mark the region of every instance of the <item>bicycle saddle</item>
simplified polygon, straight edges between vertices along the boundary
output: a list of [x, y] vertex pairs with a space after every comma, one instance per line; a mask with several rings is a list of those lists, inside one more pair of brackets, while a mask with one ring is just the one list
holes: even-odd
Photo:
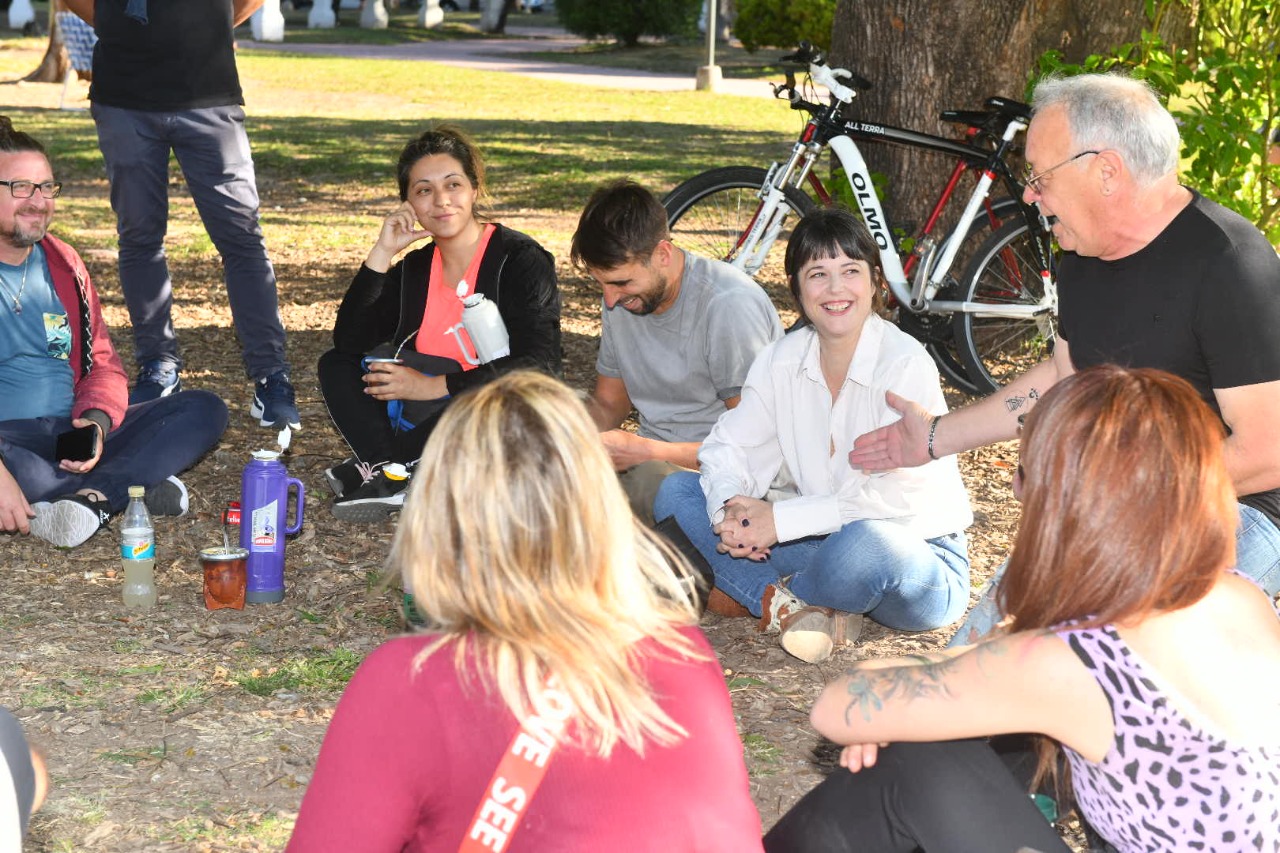
[[977, 129], [982, 129], [991, 117], [991, 113], [982, 111], [960, 110], [947, 110], [940, 113], [940, 119], [947, 122], [962, 124]]
[[987, 109], [996, 111], [1003, 117], [1011, 119], [1019, 119], [1025, 121], [1029, 121], [1031, 117], [1031, 109], [1027, 104], [1002, 97], [995, 96], [987, 99], [984, 105]]

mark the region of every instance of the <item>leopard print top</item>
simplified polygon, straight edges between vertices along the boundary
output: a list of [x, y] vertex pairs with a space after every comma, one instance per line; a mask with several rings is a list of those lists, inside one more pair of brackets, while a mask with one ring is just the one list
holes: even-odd
[[1115, 728], [1114, 744], [1101, 763], [1094, 764], [1064, 746], [1070, 764], [1076, 801], [1088, 822], [1121, 853], [1184, 851], [1280, 853], [1280, 736], [1269, 746], [1241, 746], [1230, 743], [1185, 717], [1158, 687], [1149, 670], [1110, 626], [1093, 629], [1064, 629], [1057, 632], [1092, 673], [1111, 704]]

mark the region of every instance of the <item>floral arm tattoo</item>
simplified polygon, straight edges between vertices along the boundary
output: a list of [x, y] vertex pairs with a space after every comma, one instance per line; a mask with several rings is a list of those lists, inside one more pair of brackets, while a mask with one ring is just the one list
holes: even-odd
[[[946, 678], [955, 668], [961, 657], [936, 654], [918, 654], [904, 657], [902, 665], [877, 669], [856, 667], [846, 673], [848, 679], [847, 690], [849, 701], [844, 714], [845, 725], [852, 725], [854, 713], [859, 714], [864, 722], [870, 722], [874, 714], [884, 710], [885, 704], [893, 700], [908, 702], [916, 700], [949, 699], [955, 698], [946, 684]], [[1004, 654], [1003, 643], [986, 642], [978, 645], [972, 650], [979, 668], [984, 656]]]

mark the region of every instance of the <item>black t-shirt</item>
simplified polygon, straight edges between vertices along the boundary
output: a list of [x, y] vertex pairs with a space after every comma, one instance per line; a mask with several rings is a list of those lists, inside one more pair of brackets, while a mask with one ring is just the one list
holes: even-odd
[[148, 21], [145, 25], [124, 15], [127, 0], [95, 0], [95, 30], [99, 39], [95, 48], [90, 96], [95, 103], [129, 109], [149, 111], [173, 111], [243, 103], [233, 49], [233, 16], [231, 0], [148, 0]]
[[[1076, 370], [1102, 364], [1160, 368], [1189, 381], [1216, 413], [1221, 414], [1213, 390], [1280, 380], [1280, 257], [1255, 227], [1237, 214], [1196, 194], [1191, 202], [1154, 241], [1135, 254], [1111, 262], [1067, 253], [1060, 267], [1059, 286], [1061, 330]], [[1280, 525], [1280, 489], [1241, 498], [1241, 502], [1257, 507]]]

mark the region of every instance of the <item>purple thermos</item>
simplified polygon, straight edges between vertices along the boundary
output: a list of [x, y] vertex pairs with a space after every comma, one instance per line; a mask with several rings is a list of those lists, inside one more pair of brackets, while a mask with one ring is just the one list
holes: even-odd
[[[302, 482], [289, 476], [276, 451], [261, 450], [252, 452], [252, 459], [245, 467], [242, 478], [240, 546], [248, 550], [246, 603], [279, 603], [284, 598], [285, 535], [299, 532], [303, 522], [305, 488]], [[296, 485], [295, 526], [285, 527], [289, 489]]]

